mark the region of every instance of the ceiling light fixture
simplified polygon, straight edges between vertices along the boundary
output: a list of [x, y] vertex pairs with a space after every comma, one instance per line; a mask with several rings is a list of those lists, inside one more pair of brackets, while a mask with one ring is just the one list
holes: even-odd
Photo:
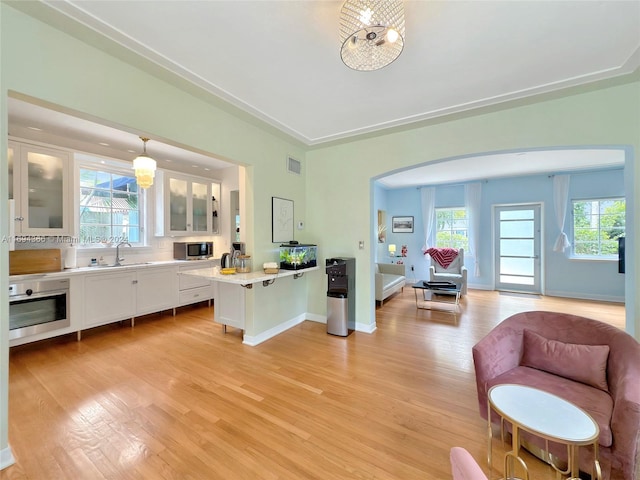
[[341, 57], [345, 65], [355, 70], [364, 71], [373, 71], [384, 67], [396, 60], [403, 50], [404, 44], [405, 26], [403, 2], [399, 0], [346, 0], [342, 6], [340, 18]]
[[149, 138], [139, 137], [143, 142], [143, 151], [133, 162], [133, 167], [135, 171], [136, 181], [140, 188], [145, 189], [149, 188], [153, 183], [156, 167], [156, 161], [149, 157], [146, 151], [146, 144], [149, 140]]

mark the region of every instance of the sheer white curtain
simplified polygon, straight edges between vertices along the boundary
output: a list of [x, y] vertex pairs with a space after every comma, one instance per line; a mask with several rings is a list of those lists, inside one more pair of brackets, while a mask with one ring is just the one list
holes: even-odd
[[568, 201], [570, 179], [570, 175], [554, 175], [553, 181], [554, 207], [557, 225], [559, 229], [560, 233], [557, 239], [553, 250], [557, 252], [562, 252], [571, 245], [564, 231], [564, 226]]
[[422, 187], [420, 190], [421, 198], [422, 218], [424, 230], [425, 248], [424, 246], [423, 251], [430, 247], [435, 245], [431, 243], [435, 221], [435, 187]]
[[474, 276], [479, 278], [480, 274], [479, 252], [480, 236], [480, 206], [482, 187], [480, 182], [465, 184], [465, 200], [468, 219], [468, 234], [470, 255], [473, 255], [475, 261]]

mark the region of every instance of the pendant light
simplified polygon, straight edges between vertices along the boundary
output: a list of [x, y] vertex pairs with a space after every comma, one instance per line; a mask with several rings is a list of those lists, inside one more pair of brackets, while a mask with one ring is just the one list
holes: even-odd
[[145, 189], [149, 188], [153, 183], [156, 167], [156, 161], [149, 156], [146, 151], [146, 144], [149, 140], [149, 138], [139, 137], [143, 142], [143, 151], [133, 162], [133, 168], [135, 172], [136, 180], [140, 188]]

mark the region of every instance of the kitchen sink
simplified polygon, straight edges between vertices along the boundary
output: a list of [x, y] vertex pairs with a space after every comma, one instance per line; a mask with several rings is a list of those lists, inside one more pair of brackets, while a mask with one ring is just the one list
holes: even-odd
[[90, 266], [90, 268], [102, 269], [103, 268], [113, 268], [124, 267], [133, 266], [148, 265], [154, 263], [152, 262], [133, 262], [129, 263], [122, 263], [119, 265], [111, 264]]

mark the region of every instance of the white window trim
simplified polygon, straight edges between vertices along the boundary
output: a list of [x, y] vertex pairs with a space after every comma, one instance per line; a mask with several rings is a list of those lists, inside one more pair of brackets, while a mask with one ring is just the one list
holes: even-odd
[[439, 211], [443, 211], [448, 210], [448, 211], [459, 210], [463, 210], [465, 211], [467, 227], [466, 228], [467, 236], [466, 234], [467, 242], [467, 246], [462, 248], [465, 248], [465, 253], [468, 249], [469, 239], [469, 214], [468, 209], [464, 206], [460, 206], [458, 207], [436, 207], [434, 210], [435, 214], [434, 235], [434, 242], [437, 246], [437, 235], [440, 230], [438, 230], [437, 219], [437, 215]]
[[[73, 243], [85, 253], [94, 253], [98, 254], [108, 247], [115, 247], [116, 244], [99, 246], [99, 244], [84, 245], [79, 243], [80, 221], [79, 217], [80, 187], [80, 168], [96, 169], [129, 176], [133, 173], [131, 164], [128, 162], [95, 155], [76, 152], [74, 155], [74, 193], [73, 198], [74, 220], [76, 227], [75, 231], [79, 234]], [[149, 232], [148, 223], [151, 216], [148, 211], [148, 206], [153, 204], [148, 198], [148, 189], [141, 189], [139, 194], [140, 214], [140, 223], [141, 243], [133, 245], [132, 248], [139, 252], [150, 251], [152, 250], [148, 233]]]
[[[571, 226], [570, 224], [571, 232], [571, 248], [569, 258], [570, 260], [579, 261], [611, 262], [618, 262], [618, 255], [581, 255], [575, 253], [575, 231], [574, 204], [578, 202], [607, 201], [608, 200], [616, 201], [621, 200], [625, 201], [625, 211], [626, 209], [626, 197], [622, 196], [608, 196], [606, 197], [601, 197], [577, 198], [571, 199], [571, 211], [569, 212], [571, 216]], [[625, 226], [625, 233], [626, 231], [626, 224]]]

